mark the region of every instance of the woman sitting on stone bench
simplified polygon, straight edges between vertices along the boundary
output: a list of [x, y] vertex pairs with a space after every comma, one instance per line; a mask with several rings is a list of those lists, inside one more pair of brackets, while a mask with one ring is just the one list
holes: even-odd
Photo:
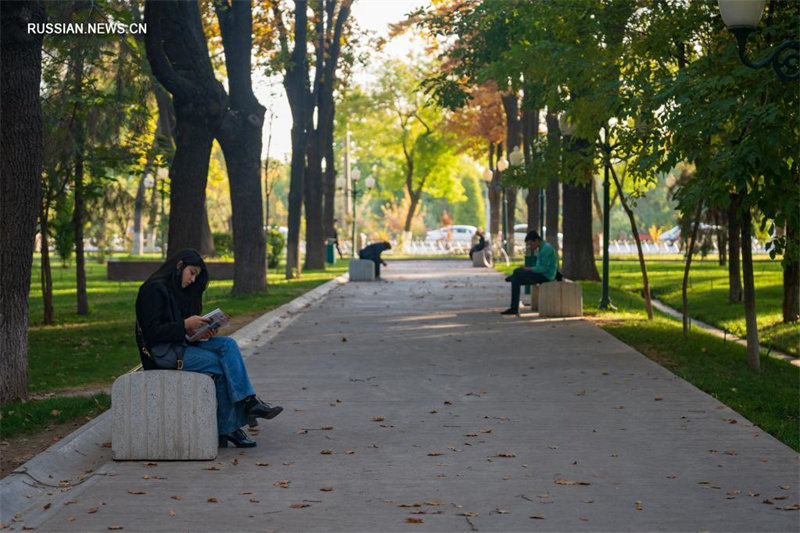
[[506, 277], [506, 281], [511, 283], [511, 307], [500, 314], [507, 315], [519, 315], [520, 290], [522, 285], [531, 285], [560, 280], [561, 276], [557, 269], [558, 259], [555, 249], [548, 243], [543, 240], [536, 231], [529, 231], [525, 237], [525, 246], [534, 251], [538, 249], [536, 264], [532, 267], [523, 266], [516, 269], [511, 276]]
[[136, 339], [144, 369], [174, 369], [211, 374], [215, 382], [217, 402], [217, 422], [220, 447], [227, 447], [229, 441], [237, 447], [253, 447], [257, 445], [241, 428], [248, 423], [252, 426], [257, 424], [256, 418], [272, 419], [284, 409], [279, 406], [273, 407], [263, 402], [256, 396], [236, 341], [229, 337], [215, 337], [216, 330], [210, 330], [197, 342], [186, 342], [186, 334], [192, 335], [208, 321], [201, 316], [202, 295], [208, 284], [208, 272], [202, 257], [194, 249], [185, 249], [174, 254], [145, 281], [139, 289], [136, 305]]

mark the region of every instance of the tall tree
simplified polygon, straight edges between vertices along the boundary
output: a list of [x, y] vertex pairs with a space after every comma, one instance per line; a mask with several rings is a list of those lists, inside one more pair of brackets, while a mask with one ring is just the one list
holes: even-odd
[[226, 61], [230, 99], [220, 128], [216, 135], [224, 152], [230, 185], [233, 220], [234, 248], [234, 293], [248, 293], [266, 290], [266, 242], [263, 230], [263, 212], [261, 182], [261, 165], [262, 131], [265, 109], [257, 100], [252, 90], [251, 69], [252, 27], [252, 1], [240, 1], [216, 0], [215, 9], [219, 20]]
[[40, 95], [42, 34], [27, 32], [27, 23], [43, 23], [46, 19], [44, 2], [35, 1], [0, 2], [0, 113], [3, 119], [3, 126], [0, 130], [0, 242], [0, 303], [0, 358], [3, 370], [0, 380], [0, 403], [27, 398], [28, 391], [28, 298], [37, 214], [41, 192], [42, 151], [43, 147]]
[[202, 26], [199, 8], [196, 2], [148, 0], [145, 5], [144, 19], [147, 24], [146, 50], [153, 74], [172, 95], [176, 120], [175, 137], [175, 151], [170, 169], [170, 202], [168, 248], [170, 253], [183, 248], [200, 249], [206, 185], [212, 143], [228, 105], [228, 97], [222, 85], [215, 77], [209, 58], [208, 49]]

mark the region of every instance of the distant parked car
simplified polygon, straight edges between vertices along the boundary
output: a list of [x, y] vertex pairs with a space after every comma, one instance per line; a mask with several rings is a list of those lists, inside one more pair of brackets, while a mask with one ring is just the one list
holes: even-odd
[[453, 225], [443, 227], [433, 230], [427, 232], [425, 240], [427, 242], [445, 241], [456, 242], [462, 244], [470, 244], [473, 237], [477, 231], [476, 226], [466, 225]]
[[[664, 242], [670, 245], [679, 240], [681, 235], [681, 231], [679, 226], [676, 226], [662, 233], [659, 237], [659, 242]], [[701, 222], [699, 225], [699, 233], [710, 233], [718, 231], [721, 227], [714, 225], [712, 225]]]

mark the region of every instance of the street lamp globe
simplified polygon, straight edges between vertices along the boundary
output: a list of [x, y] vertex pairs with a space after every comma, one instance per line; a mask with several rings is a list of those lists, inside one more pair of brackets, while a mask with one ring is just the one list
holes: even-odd
[[504, 159], [500, 159], [497, 163], [497, 167], [501, 172], [506, 170], [508, 168], [509, 164], [508, 160]]
[[718, 4], [723, 21], [728, 29], [739, 28], [748, 28], [753, 29], [758, 25], [763, 13], [765, 4], [765, 0], [719, 0]]
[[372, 189], [375, 185], [375, 180], [370, 174], [365, 180], [365, 185], [367, 189]]
[[360, 178], [361, 174], [358, 168], [356, 168], [351, 171], [351, 177], [353, 181], [358, 181]]
[[335, 183], [337, 189], [343, 189], [345, 186], [345, 182], [346, 184], [345, 178], [342, 176], [338, 176]]
[[155, 181], [151, 174], [148, 173], [144, 179], [143, 184], [146, 189], [151, 189], [154, 187]]
[[485, 181], [491, 181], [492, 177], [493, 177], [493, 173], [491, 169], [487, 168], [488, 169], [485, 169], [482, 176]]
[[575, 124], [570, 120], [566, 112], [562, 112], [558, 118], [559, 128], [563, 136], [570, 136], [574, 135], [576, 128]]
[[523, 162], [524, 157], [522, 152], [519, 146], [515, 146], [509, 155], [509, 161], [511, 165], [515, 167], [520, 166]]

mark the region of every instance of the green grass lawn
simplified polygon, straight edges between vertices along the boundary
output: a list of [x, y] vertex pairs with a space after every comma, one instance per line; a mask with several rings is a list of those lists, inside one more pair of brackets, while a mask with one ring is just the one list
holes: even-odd
[[[746, 333], [743, 303], [730, 303], [728, 299], [728, 277], [727, 266], [719, 266], [715, 259], [693, 261], [690, 273], [690, 283], [688, 289], [689, 313], [692, 317], [743, 337]], [[756, 307], [760, 341], [764, 344], [793, 355], [800, 356], [800, 324], [783, 324], [781, 308], [783, 295], [781, 266], [779, 261], [767, 260], [758, 260], [753, 263], [756, 289]], [[682, 306], [683, 262], [656, 260], [647, 260], [647, 266], [652, 296], [679, 310]], [[626, 291], [640, 291], [642, 286], [641, 275], [638, 261], [612, 261], [610, 265], [610, 284]]]
[[[140, 282], [119, 282], [106, 280], [106, 265], [92, 261], [86, 262], [87, 290], [90, 308], [90, 316], [77, 316], [74, 264], [66, 269], [54, 262], [53, 270], [55, 325], [42, 326], [43, 306], [40, 285], [40, 265], [37, 257], [33, 266], [30, 300], [29, 355], [29, 389], [32, 394], [68, 389], [110, 386], [115, 378], [137, 366], [140, 362], [134, 336], [135, 313], [134, 306]], [[255, 318], [261, 314], [286, 303], [315, 287], [345, 272], [348, 264], [345, 259], [323, 271], [304, 271], [301, 279], [286, 281], [279, 272], [268, 274], [269, 292], [263, 295], [231, 296], [232, 280], [212, 280], [204, 295], [204, 310], [219, 307], [233, 317]], [[88, 398], [72, 398], [58, 397], [3, 405], [0, 429], [3, 438], [44, 429], [47, 425], [85, 416], [94, 416], [108, 407], [110, 402], [106, 394]]]
[[[618, 310], [605, 312], [596, 310], [600, 300], [601, 284], [596, 282], [580, 282], [583, 292], [584, 314], [598, 318], [598, 325], [627, 344], [740, 413], [752, 422], [794, 449], [800, 451], [800, 388], [800, 368], [778, 359], [762, 356], [760, 373], [749, 371], [746, 362], [746, 349], [741, 345], [721, 339], [697, 329], [692, 329], [688, 338], [683, 338], [681, 321], [656, 312], [654, 320], [647, 321], [643, 298], [636, 292], [642, 284], [637, 262], [612, 261], [610, 296]], [[702, 263], [697, 270], [699, 275], [693, 282], [693, 295], [689, 305], [693, 313], [701, 308], [700, 301], [709, 307], [714, 305], [714, 297], [703, 297], [704, 290], [711, 291], [710, 280], [718, 266]], [[661, 263], [653, 262], [653, 279], [664, 292], [677, 291], [680, 295], [680, 280], [677, 289], [669, 285], [675, 277], [682, 280], [682, 274], [667, 272], [671, 269], [682, 273], [682, 262]], [[760, 264], [755, 267], [758, 287], [771, 287], [775, 272], [771, 266]], [[774, 294], [772, 298], [760, 298], [764, 303], [770, 302], [780, 310], [780, 298], [776, 302]], [[508, 267], [499, 267], [500, 272], [509, 273], [519, 264]], [[715, 310], [709, 309], [709, 316], [714, 316]], [[727, 300], [727, 287], [722, 296]], [[726, 309], [730, 316], [735, 317], [734, 313]]]

